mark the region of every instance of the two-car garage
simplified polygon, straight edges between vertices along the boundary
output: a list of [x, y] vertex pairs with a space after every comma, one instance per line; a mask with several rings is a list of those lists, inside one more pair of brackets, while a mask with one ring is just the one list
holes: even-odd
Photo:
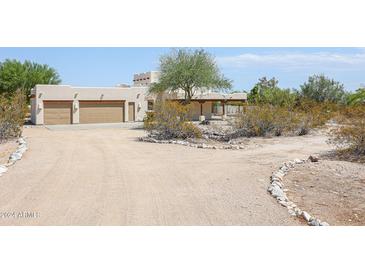
[[[124, 101], [111, 100], [113, 101], [79, 101], [79, 123], [118, 123], [124, 121]], [[53, 124], [69, 124], [73, 123], [73, 101], [44, 101], [44, 124], [52, 125]]]
[[37, 85], [31, 92], [31, 122], [36, 125], [85, 124], [111, 123], [138, 122], [143, 121], [147, 108], [147, 103], [148, 87], [74, 87], [67, 85]]

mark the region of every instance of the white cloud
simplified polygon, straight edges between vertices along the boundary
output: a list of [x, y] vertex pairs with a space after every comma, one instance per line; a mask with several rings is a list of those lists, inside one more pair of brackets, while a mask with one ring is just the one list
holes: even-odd
[[285, 69], [289, 69], [314, 68], [318, 67], [322, 68], [341, 69], [347, 70], [354, 69], [365, 68], [365, 52], [354, 53], [352, 54], [324, 52], [318, 52], [316, 53], [283, 53], [261, 54], [246, 53], [241, 55], [221, 57], [217, 57], [217, 63], [223, 67], [258, 67], [263, 65], [273, 67]]

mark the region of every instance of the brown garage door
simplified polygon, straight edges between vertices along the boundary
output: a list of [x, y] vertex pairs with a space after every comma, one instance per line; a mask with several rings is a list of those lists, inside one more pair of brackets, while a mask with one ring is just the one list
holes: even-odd
[[78, 103], [80, 104], [79, 121], [81, 123], [116, 123], [124, 121], [124, 101], [81, 101]]
[[72, 102], [67, 101], [44, 101], [44, 124], [48, 125], [59, 124], [71, 124], [72, 114]]

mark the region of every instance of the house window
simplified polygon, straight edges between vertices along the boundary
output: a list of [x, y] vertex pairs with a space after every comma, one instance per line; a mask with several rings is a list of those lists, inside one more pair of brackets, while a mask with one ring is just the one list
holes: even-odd
[[147, 109], [148, 111], [152, 111], [153, 109], [154, 102], [152, 101], [148, 101], [148, 105]]

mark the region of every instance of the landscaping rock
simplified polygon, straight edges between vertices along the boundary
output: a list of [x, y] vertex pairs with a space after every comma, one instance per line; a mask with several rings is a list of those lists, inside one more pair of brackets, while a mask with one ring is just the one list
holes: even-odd
[[286, 195], [284, 193], [282, 196], [278, 196], [277, 199], [279, 202], [282, 201], [288, 201], [288, 199]]
[[279, 197], [284, 196], [284, 193], [281, 188], [277, 187], [278, 186], [273, 186], [271, 193], [271, 195], [275, 198]]
[[279, 201], [279, 205], [280, 204], [284, 207], [288, 207], [288, 202], [284, 201]]
[[18, 152], [15, 152], [11, 154], [9, 160], [13, 162], [14, 162], [21, 159], [22, 158], [22, 154]]
[[320, 159], [316, 156], [312, 155], [310, 155], [308, 159], [309, 161], [314, 162], [318, 162], [319, 160]]
[[26, 143], [23, 137], [19, 137], [21, 138], [18, 138], [18, 142], [20, 145], [25, 144], [26, 144]]
[[276, 185], [281, 188], [283, 187], [282, 183], [278, 180], [273, 180], [271, 183], [272, 185]]
[[[284, 163], [277, 171], [272, 174], [270, 184], [268, 188], [268, 192], [277, 200], [279, 204], [287, 208], [288, 212], [291, 216], [303, 217], [306, 221], [308, 225], [314, 226], [325, 225], [329, 225], [325, 222], [322, 222], [318, 219], [311, 217], [309, 213], [298, 208], [296, 204], [290, 201], [284, 192], [290, 191], [287, 189], [283, 189], [283, 180], [284, 176], [288, 173], [290, 169], [294, 168], [296, 164], [301, 164], [306, 162], [306, 160], [294, 159], [293, 161], [289, 161]], [[318, 157], [311, 155], [308, 159], [311, 161], [318, 162]]]
[[302, 211], [302, 216], [308, 223], [311, 219], [311, 215], [305, 211]]
[[0, 165], [0, 175], [1, 177], [2, 173], [5, 173], [8, 169], [6, 166], [2, 165]]
[[295, 207], [294, 210], [296, 214], [297, 217], [300, 217], [302, 214], [302, 212], [299, 208]]
[[313, 218], [315, 219], [311, 219], [311, 220], [308, 224], [311, 226], [320, 226], [320, 222], [321, 224], [320, 220]]
[[294, 163], [297, 164], [301, 164], [305, 161], [298, 159], [294, 159]]

